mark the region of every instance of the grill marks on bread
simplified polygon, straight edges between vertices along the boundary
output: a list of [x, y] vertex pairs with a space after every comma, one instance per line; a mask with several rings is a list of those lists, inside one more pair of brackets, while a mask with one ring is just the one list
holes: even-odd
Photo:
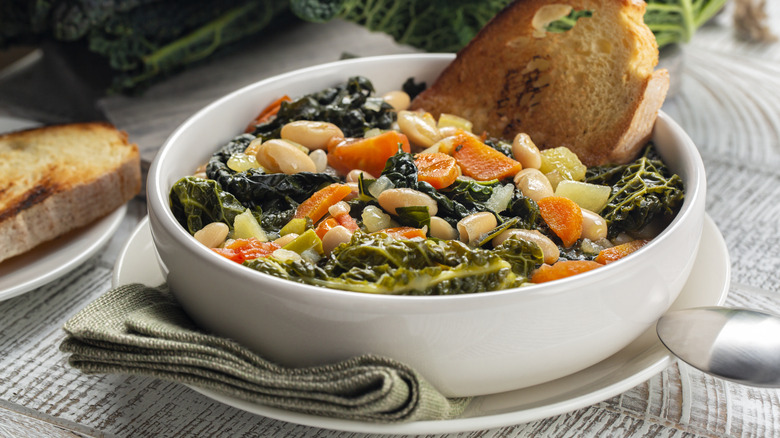
[[126, 134], [105, 123], [78, 123], [37, 128], [0, 135], [0, 261], [31, 249], [39, 244], [86, 225], [118, 208], [137, 194], [141, 186], [139, 153], [136, 145], [129, 143]]

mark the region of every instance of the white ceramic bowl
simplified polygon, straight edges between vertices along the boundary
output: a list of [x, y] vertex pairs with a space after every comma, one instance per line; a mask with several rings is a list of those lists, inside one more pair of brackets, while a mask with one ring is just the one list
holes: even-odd
[[580, 275], [550, 283], [488, 293], [452, 296], [386, 296], [339, 291], [294, 283], [256, 272], [226, 259], [199, 245], [174, 218], [168, 204], [169, 189], [180, 177], [190, 174], [222, 145], [238, 134], [265, 104], [284, 94], [297, 96], [339, 83], [356, 74], [368, 77], [379, 93], [398, 88], [409, 76], [431, 83], [453, 56], [424, 54], [375, 57], [342, 61], [288, 73], [252, 84], [213, 102], [182, 124], [165, 143], [150, 168], [147, 197], [151, 229], [157, 254], [173, 293], [199, 326], [234, 339], [280, 364], [295, 366], [322, 364], [366, 353], [387, 356], [409, 364], [446, 395], [461, 396], [494, 393], [534, 385], [577, 372], [621, 350], [656, 321], [674, 301], [686, 281], [698, 250], [704, 214], [705, 172], [696, 147], [679, 126], [662, 113], [656, 124], [653, 141], [671, 169], [683, 177], [687, 194], [679, 215], [665, 231], [642, 249], [620, 261]]

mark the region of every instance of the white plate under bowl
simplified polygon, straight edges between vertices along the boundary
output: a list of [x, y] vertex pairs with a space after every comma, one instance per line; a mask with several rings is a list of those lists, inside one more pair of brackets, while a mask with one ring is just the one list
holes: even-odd
[[[126, 213], [126, 206], [123, 206], [91, 224], [44, 243], [27, 252], [0, 262], [0, 301], [20, 295], [52, 281], [66, 274], [87, 260], [106, 244], [120, 224]], [[0, 133], [9, 132], [39, 126], [37, 122], [16, 118], [0, 117]]]
[[[252, 403], [202, 388], [191, 388], [212, 399], [245, 411], [280, 420], [315, 427], [354, 432], [392, 434], [433, 434], [486, 429], [528, 422], [572, 411], [599, 402], [626, 391], [644, 382], [670, 365], [673, 358], [657, 338], [654, 326], [621, 351], [601, 362], [577, 373], [540, 385], [503, 393], [475, 397], [461, 417], [449, 420], [421, 421], [397, 424], [380, 424], [309, 415]], [[709, 216], [705, 216], [700, 249], [689, 278], [671, 309], [718, 305], [725, 301], [730, 277], [730, 263], [726, 246], [720, 231]], [[140, 283], [156, 286], [165, 280], [158, 264], [150, 232], [148, 218], [144, 218], [133, 233], [117, 259], [113, 274], [113, 285]]]

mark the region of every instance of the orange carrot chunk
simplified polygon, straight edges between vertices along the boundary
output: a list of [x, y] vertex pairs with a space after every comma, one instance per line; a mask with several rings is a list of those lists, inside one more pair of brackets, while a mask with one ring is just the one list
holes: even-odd
[[316, 222], [328, 213], [328, 209], [333, 205], [342, 200], [351, 193], [352, 189], [346, 184], [334, 183], [319, 190], [312, 195], [297, 207], [294, 218], [300, 218], [309, 217], [314, 222]]
[[367, 138], [352, 138], [328, 144], [328, 163], [335, 169], [343, 174], [347, 174], [350, 170], [357, 169], [367, 172], [375, 177], [379, 176], [384, 169], [387, 160], [398, 152], [399, 146], [406, 152], [410, 152], [410, 145], [408, 139], [405, 135], [395, 131], [388, 131], [379, 135]]
[[318, 224], [315, 230], [316, 234], [321, 240], [327, 232], [333, 228], [339, 225], [335, 218], [331, 217], [325, 219]]
[[418, 169], [418, 180], [427, 182], [437, 189], [441, 189], [447, 187], [453, 183], [459, 175], [459, 170], [457, 162], [454, 158], [444, 153], [438, 152], [433, 153], [421, 154], [415, 155], [415, 164]]
[[388, 228], [378, 231], [378, 232], [387, 234], [390, 237], [396, 239], [410, 239], [418, 237], [426, 238], [425, 232], [419, 228], [404, 226], [396, 227]]
[[212, 248], [213, 251], [237, 263], [242, 263], [245, 261], [268, 256], [276, 250], [282, 247], [274, 242], [262, 242], [255, 237], [247, 239], [237, 239], [223, 248]]
[[642, 247], [650, 241], [641, 239], [639, 240], [635, 240], [601, 250], [594, 261], [603, 264], [608, 264], [618, 260], [632, 253]]
[[270, 104], [260, 112], [260, 114], [246, 127], [246, 132], [250, 132], [254, 130], [255, 126], [268, 121], [271, 117], [276, 115], [280, 109], [282, 102], [291, 101], [291, 97], [284, 95]]
[[549, 196], [539, 200], [537, 203], [542, 217], [551, 230], [560, 238], [566, 248], [570, 247], [581, 237], [583, 220], [581, 208], [573, 201], [568, 198], [557, 196]]
[[532, 283], [542, 283], [564, 278], [588, 271], [603, 266], [603, 265], [594, 261], [584, 260], [562, 260], [550, 265], [544, 264], [534, 271], [531, 277]]
[[456, 159], [464, 175], [471, 177], [479, 181], [487, 181], [495, 179], [501, 180], [513, 176], [522, 169], [522, 165], [517, 161], [508, 157], [500, 152], [481, 142], [476, 138], [470, 135], [464, 134], [457, 134], [455, 137], [455, 146], [452, 152], [452, 156]]
[[359, 229], [359, 227], [355, 219], [347, 213], [342, 213], [335, 217], [336, 222], [340, 225], [343, 226], [350, 231], [355, 231]]

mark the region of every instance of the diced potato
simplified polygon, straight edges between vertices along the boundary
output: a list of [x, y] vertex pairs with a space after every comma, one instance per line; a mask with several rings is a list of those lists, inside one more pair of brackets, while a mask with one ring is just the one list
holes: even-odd
[[555, 171], [557, 171], [562, 178], [566, 180], [577, 181], [582, 181], [585, 177], [587, 168], [579, 159], [576, 154], [564, 146], [541, 151], [542, 161], [540, 171], [545, 174]]
[[265, 232], [250, 210], [248, 209], [234, 218], [234, 224], [233, 239], [246, 239], [254, 237], [263, 242], [268, 241], [268, 238]]
[[456, 127], [468, 132], [472, 132], [473, 123], [466, 119], [452, 114], [443, 113], [439, 116], [438, 125], [439, 128], [446, 127]]
[[599, 185], [575, 181], [563, 180], [558, 185], [555, 191], [555, 196], [562, 196], [571, 199], [581, 207], [596, 213], [599, 213], [607, 203], [612, 190], [609, 186]]

